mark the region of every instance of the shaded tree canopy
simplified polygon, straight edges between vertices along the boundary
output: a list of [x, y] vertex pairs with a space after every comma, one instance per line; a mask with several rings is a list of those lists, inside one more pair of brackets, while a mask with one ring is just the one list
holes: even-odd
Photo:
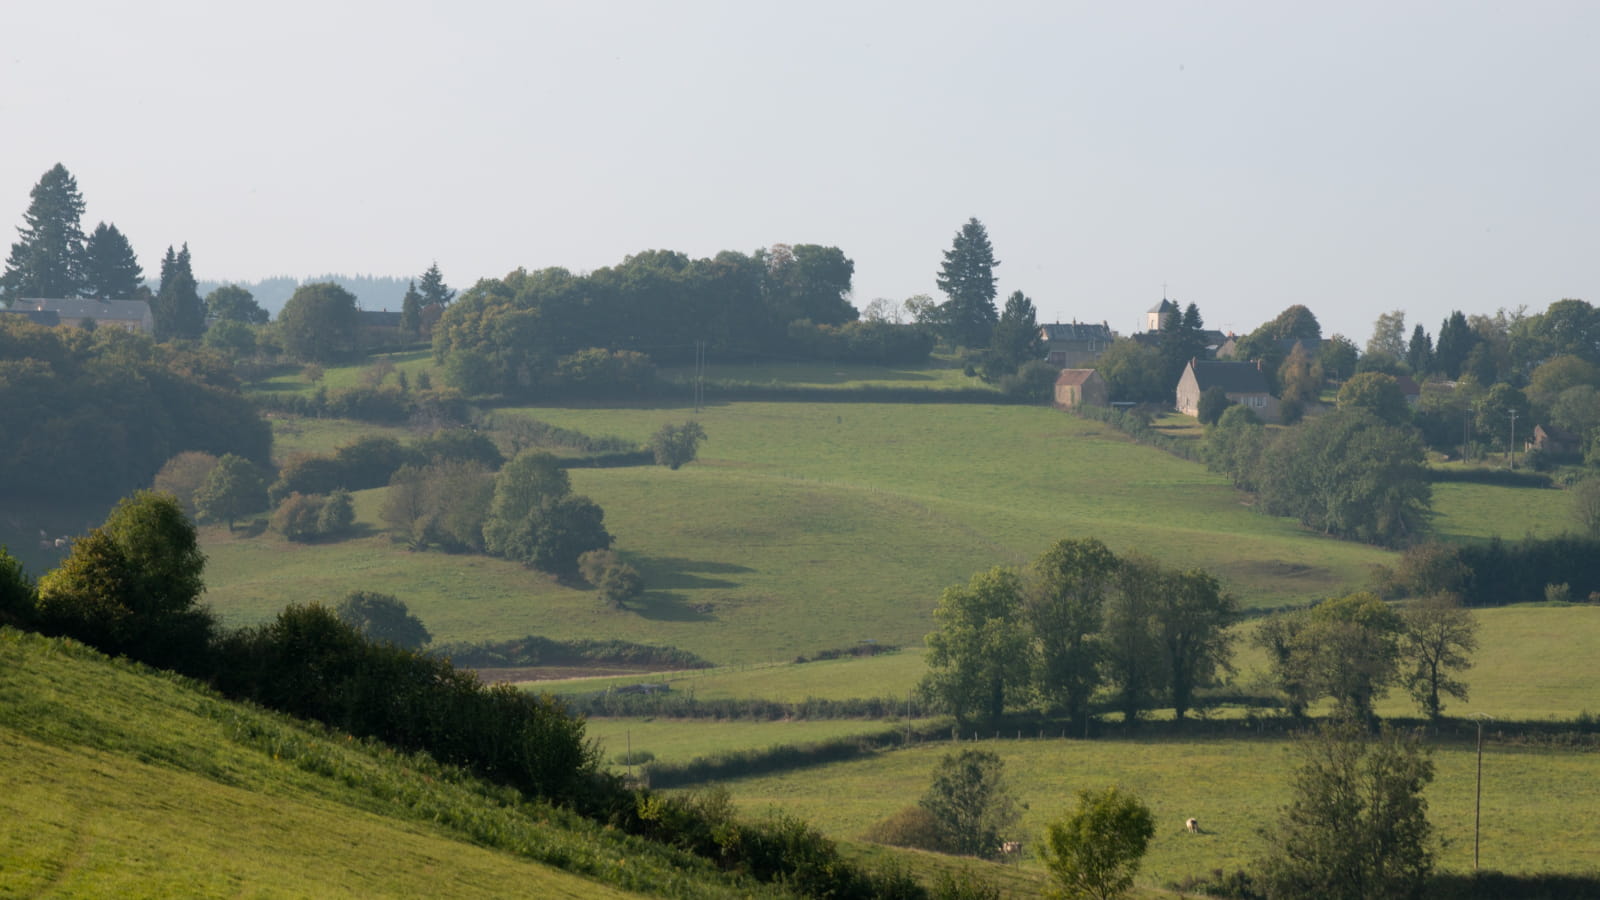
[[1034, 303], [1021, 291], [1015, 291], [1008, 298], [993, 332], [990, 347], [990, 354], [1002, 374], [1014, 373], [1021, 364], [1044, 357], [1043, 344]]
[[19, 240], [12, 244], [4, 272], [0, 276], [0, 296], [8, 303], [23, 297], [62, 298], [77, 296], [84, 287], [83, 264], [85, 237], [80, 226], [85, 205], [75, 179], [60, 162], [45, 173], [30, 193], [30, 204], [24, 215], [24, 224], [18, 228]]
[[1148, 807], [1134, 795], [1114, 786], [1099, 791], [1079, 790], [1075, 810], [1063, 820], [1050, 823], [1047, 827], [1043, 860], [1055, 881], [1060, 896], [1072, 900], [1109, 900], [1123, 895], [1131, 886], [1150, 841], [1155, 835], [1154, 816]]
[[143, 271], [129, 241], [115, 226], [101, 222], [89, 236], [85, 246], [82, 293], [86, 296], [105, 300], [134, 298], [143, 282]]
[[967, 585], [947, 588], [941, 596], [934, 614], [938, 629], [927, 636], [929, 670], [921, 689], [946, 704], [961, 722], [998, 719], [1004, 712], [1008, 698], [1020, 699], [1028, 689], [1029, 672], [1028, 633], [1019, 620], [1023, 588], [1016, 574], [999, 567], [974, 575]]
[[154, 343], [148, 338], [111, 327], [94, 331], [42, 328], [16, 316], [0, 316], [0, 496], [110, 501], [148, 483], [167, 460], [187, 449], [219, 456], [231, 452], [264, 464], [270, 459], [271, 432], [252, 404], [239, 394], [237, 384], [226, 362], [210, 353]]
[[943, 260], [935, 282], [948, 299], [942, 306], [941, 320], [951, 343], [974, 348], [986, 346], [998, 317], [995, 302], [997, 291], [994, 269], [999, 265], [985, 228], [977, 218], [971, 218], [957, 233], [949, 250], [944, 251]]
[[341, 600], [334, 612], [340, 620], [373, 642], [388, 643], [403, 649], [416, 650], [430, 642], [432, 637], [421, 620], [410, 612], [404, 603], [392, 595], [365, 591], [352, 591]]
[[1389, 425], [1401, 425], [1410, 419], [1410, 408], [1397, 380], [1392, 376], [1378, 372], [1364, 372], [1353, 377], [1342, 386], [1337, 396], [1337, 407], [1342, 410], [1364, 410]]
[[207, 315], [222, 321], [230, 321], [248, 324], [265, 324], [269, 319], [269, 313], [258, 304], [250, 291], [239, 285], [228, 284], [217, 288], [207, 295], [205, 302]]
[[358, 348], [358, 311], [354, 295], [336, 284], [325, 282], [300, 286], [286, 303], [277, 320], [286, 352], [301, 360], [311, 362], [334, 362], [350, 357]]

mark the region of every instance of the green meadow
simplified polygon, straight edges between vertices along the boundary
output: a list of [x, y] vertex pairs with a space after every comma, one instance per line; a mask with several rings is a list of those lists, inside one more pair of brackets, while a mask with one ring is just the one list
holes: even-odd
[[[359, 511], [367, 536], [325, 545], [291, 545], [270, 534], [248, 537], [207, 528], [210, 600], [229, 623], [260, 621], [291, 600], [333, 599], [354, 588], [394, 593], [411, 606], [441, 641], [505, 638], [535, 633], [557, 638], [609, 637], [682, 647], [720, 664], [771, 661], [867, 641], [920, 646], [940, 591], [992, 565], [1023, 565], [1060, 537], [1099, 537], [1119, 553], [1144, 552], [1171, 566], [1199, 565], [1214, 571], [1246, 607], [1303, 604], [1364, 587], [1376, 565], [1394, 564], [1393, 552], [1312, 534], [1292, 522], [1257, 515], [1225, 481], [1202, 467], [1136, 444], [1111, 428], [1045, 408], [972, 404], [740, 403], [705, 408], [527, 407], [496, 414], [528, 416], [579, 431], [643, 441], [662, 425], [697, 417], [709, 435], [698, 461], [674, 472], [658, 467], [571, 470], [574, 488], [602, 503], [619, 552], [643, 573], [648, 592], [627, 611], [606, 610], [591, 592], [489, 557], [408, 552], [377, 533], [381, 492], [364, 492]], [[1440, 534], [1459, 541], [1485, 538], [1511, 529], [1550, 534], [1566, 518], [1563, 492], [1444, 484], [1439, 492]], [[277, 424], [298, 449], [326, 448], [358, 433], [352, 425], [296, 420]]]
[[[1007, 779], [1025, 806], [1018, 832], [1028, 844], [1039, 840], [1046, 824], [1069, 811], [1077, 790], [1119, 784], [1138, 794], [1156, 814], [1157, 830], [1144, 864], [1141, 883], [1156, 887], [1193, 875], [1246, 866], [1266, 850], [1259, 831], [1289, 799], [1288, 775], [1295, 763], [1288, 740], [1220, 738], [1201, 739], [985, 740], [963, 744], [997, 752], [1005, 762]], [[1600, 766], [1594, 753], [1545, 751], [1498, 745], [1491, 739], [1484, 756], [1482, 866], [1512, 873], [1592, 870], [1600, 825], [1592, 814], [1592, 786]], [[751, 811], [776, 807], [798, 814], [835, 839], [856, 840], [874, 823], [917, 801], [940, 758], [955, 747], [940, 741], [780, 775], [732, 780], [723, 784], [742, 807]], [[1439, 840], [1438, 867], [1471, 872], [1475, 758], [1470, 742], [1454, 742], [1434, 747], [1437, 776], [1427, 791], [1429, 816]], [[1199, 819], [1203, 834], [1186, 834], [1183, 823], [1191, 816]], [[1039, 867], [1034, 857], [1023, 868]]]

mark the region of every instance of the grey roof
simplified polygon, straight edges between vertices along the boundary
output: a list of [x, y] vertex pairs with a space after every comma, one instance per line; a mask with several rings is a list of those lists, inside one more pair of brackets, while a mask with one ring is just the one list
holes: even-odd
[[364, 327], [392, 327], [397, 328], [401, 325], [402, 313], [385, 311], [360, 310], [358, 322]]
[[1074, 323], [1050, 323], [1040, 326], [1044, 339], [1051, 342], [1080, 341], [1111, 341], [1113, 336], [1109, 326], [1103, 323], [1095, 324], [1072, 322]]
[[60, 316], [52, 310], [16, 309], [0, 309], [0, 314], [10, 314], [25, 317], [35, 324], [47, 327], [55, 327], [60, 325]]
[[1174, 302], [1164, 298], [1160, 303], [1147, 310], [1148, 313], [1164, 313], [1171, 312], [1176, 313], [1180, 311], [1178, 305]]
[[54, 311], [60, 318], [107, 320], [142, 322], [149, 313], [149, 305], [143, 300], [101, 300], [89, 298], [66, 298], [60, 299], [24, 298], [17, 301], [11, 309], [30, 309], [40, 311]]
[[1202, 392], [1216, 385], [1231, 394], [1271, 393], [1264, 374], [1255, 363], [1199, 360], [1191, 363], [1193, 368], [1198, 389]]

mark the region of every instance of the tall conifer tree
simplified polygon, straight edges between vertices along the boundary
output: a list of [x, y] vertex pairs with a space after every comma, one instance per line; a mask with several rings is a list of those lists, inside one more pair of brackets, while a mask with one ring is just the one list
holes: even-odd
[[435, 261], [422, 275], [418, 287], [422, 297], [422, 305], [437, 304], [442, 307], [448, 305], [455, 295], [455, 291], [449, 289], [444, 283], [438, 266]]
[[186, 242], [177, 253], [169, 246], [162, 263], [160, 288], [152, 303], [157, 340], [167, 340], [175, 338], [198, 338], [204, 330], [205, 311], [192, 270], [189, 250]]
[[85, 238], [80, 225], [85, 205], [73, 176], [59, 162], [43, 175], [31, 192], [30, 205], [18, 230], [20, 240], [12, 245], [4, 273], [0, 277], [0, 295], [9, 303], [21, 297], [62, 298], [77, 296], [83, 287], [82, 270]]
[[952, 342], [972, 348], [987, 346], [999, 316], [995, 304], [997, 290], [993, 269], [1001, 263], [996, 259], [985, 228], [979, 220], [972, 218], [956, 234], [951, 249], [944, 252], [944, 259], [937, 277], [938, 287], [950, 298], [942, 307], [942, 319]]
[[408, 288], [403, 298], [402, 303], [400, 326], [402, 332], [413, 337], [419, 335], [421, 322], [420, 313], [423, 303], [422, 295], [418, 292], [415, 281], [408, 283]]
[[85, 246], [83, 274], [84, 278], [82, 293], [86, 296], [104, 300], [133, 298], [143, 281], [143, 273], [129, 241], [114, 225], [100, 222], [90, 235]]

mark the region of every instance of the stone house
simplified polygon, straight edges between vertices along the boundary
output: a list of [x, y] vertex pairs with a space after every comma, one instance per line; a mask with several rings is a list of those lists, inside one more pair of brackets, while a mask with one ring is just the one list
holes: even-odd
[[92, 321], [96, 327], [114, 327], [137, 333], [152, 334], [154, 330], [154, 318], [149, 304], [142, 300], [103, 300], [88, 298], [67, 298], [61, 299], [24, 298], [14, 301], [10, 311], [54, 313], [61, 327], [78, 327], [86, 320]]
[[1054, 384], [1054, 397], [1056, 405], [1065, 408], [1072, 408], [1080, 406], [1107, 406], [1109, 401], [1108, 386], [1102, 377], [1093, 369], [1064, 369]]
[[1046, 347], [1046, 362], [1068, 369], [1088, 367], [1111, 345], [1116, 336], [1105, 322], [1094, 324], [1073, 322], [1045, 324], [1040, 326], [1040, 336]]
[[1279, 400], [1271, 394], [1267, 380], [1257, 363], [1203, 360], [1193, 359], [1185, 368], [1176, 389], [1177, 409], [1183, 414], [1197, 417], [1200, 397], [1209, 388], [1220, 387], [1230, 401], [1250, 408], [1262, 422], [1276, 423], [1282, 420]]

